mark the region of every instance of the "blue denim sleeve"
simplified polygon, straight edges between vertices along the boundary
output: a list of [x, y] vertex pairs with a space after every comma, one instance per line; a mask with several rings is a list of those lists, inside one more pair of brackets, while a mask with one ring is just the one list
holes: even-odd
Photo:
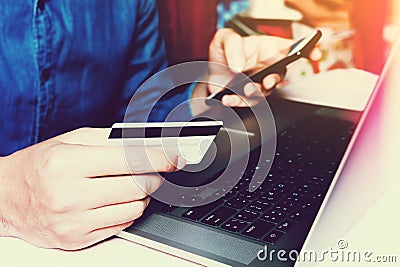
[[156, 121], [164, 121], [170, 112], [177, 106], [181, 106], [181, 112], [175, 114], [173, 120], [180, 121], [186, 121], [191, 118], [191, 114], [190, 99], [192, 91], [190, 87], [179, 88], [177, 89], [173, 88], [173, 82], [164, 78], [158, 82], [156, 86], [148, 87], [140, 87], [140, 82], [148, 79], [151, 75], [160, 71], [167, 67], [167, 58], [164, 43], [158, 29], [158, 16], [157, 12], [156, 1], [147, 1], [141, 1], [139, 9], [141, 13], [136, 24], [136, 30], [132, 45], [132, 55], [129, 66], [127, 71], [128, 75], [126, 83], [124, 87], [124, 97], [128, 102], [134, 95], [134, 99], [130, 101], [128, 108], [121, 107], [121, 111], [125, 117], [124, 122], [131, 122]]

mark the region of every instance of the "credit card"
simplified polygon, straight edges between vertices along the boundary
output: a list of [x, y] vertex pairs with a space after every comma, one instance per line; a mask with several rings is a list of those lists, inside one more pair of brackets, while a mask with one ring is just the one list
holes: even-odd
[[215, 137], [223, 125], [223, 121], [197, 121], [195, 122], [160, 122], [138, 123], [115, 123], [110, 130], [108, 141], [110, 144], [128, 146], [143, 146], [161, 149], [178, 151], [186, 160], [186, 164], [196, 164], [200, 163], [213, 141]]

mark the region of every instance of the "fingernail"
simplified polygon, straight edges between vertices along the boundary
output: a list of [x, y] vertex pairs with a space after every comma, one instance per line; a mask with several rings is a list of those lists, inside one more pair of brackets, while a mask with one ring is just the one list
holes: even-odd
[[236, 102], [238, 102], [235, 97], [236, 96], [232, 96], [228, 95], [229, 96], [224, 96], [222, 100], [223, 104], [229, 106], [233, 106], [239, 104]]
[[228, 96], [224, 96], [222, 99], [222, 103], [226, 105], [232, 105], [233, 103], [232, 99]]
[[177, 167], [176, 165], [177, 169], [183, 169], [185, 167], [186, 163], [186, 159], [184, 157], [180, 156], [178, 158]]
[[263, 84], [264, 82], [264, 87], [266, 87], [266, 89], [270, 89], [276, 85], [277, 81], [275, 78], [268, 77], [264, 80]]
[[255, 93], [258, 89], [254, 84], [250, 83], [246, 85], [244, 89], [247, 96], [251, 96], [255, 94]]

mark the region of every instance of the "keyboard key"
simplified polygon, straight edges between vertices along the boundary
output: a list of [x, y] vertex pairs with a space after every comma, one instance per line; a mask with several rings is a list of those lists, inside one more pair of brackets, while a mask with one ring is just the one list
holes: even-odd
[[298, 188], [295, 192], [296, 192], [303, 195], [308, 195], [312, 192], [311, 191], [302, 187]]
[[243, 192], [239, 194], [239, 197], [241, 197], [248, 200], [253, 200], [257, 198], [260, 194], [258, 190], [255, 190], [257, 191], [251, 193], [247, 191]]
[[242, 229], [248, 225], [248, 223], [243, 221], [241, 221], [237, 219], [231, 219], [222, 225], [223, 230], [224, 229], [233, 232], [238, 232], [242, 230]]
[[275, 206], [274, 208], [277, 210], [281, 212], [288, 213], [292, 212], [298, 208], [298, 205], [296, 203], [289, 201], [282, 201], [276, 205]]
[[259, 198], [258, 200], [264, 203], [266, 202], [269, 203], [275, 203], [279, 201], [283, 196], [278, 193], [274, 191], [268, 191], [260, 197]]
[[305, 196], [301, 194], [296, 191], [293, 192], [289, 195], [290, 197], [303, 199], [304, 197]]
[[270, 171], [270, 172], [267, 176], [265, 180], [266, 183], [270, 184], [274, 184], [280, 180], [281, 179], [281, 175], [279, 175], [275, 174], [275, 171]]
[[308, 215], [304, 210], [299, 210], [295, 212], [289, 216], [289, 219], [297, 222], [301, 221], [302, 219]]
[[298, 197], [291, 196], [287, 197], [283, 200], [285, 201], [295, 203], [297, 204], [302, 202], [303, 198], [302, 197]]
[[247, 209], [257, 212], [263, 213], [264, 212], [271, 207], [271, 204], [264, 202], [259, 201], [255, 201], [253, 202], [247, 206]]
[[301, 188], [308, 191], [312, 191], [314, 187], [310, 184], [306, 182], [307, 183], [305, 183], [298, 188]]
[[235, 218], [248, 222], [253, 222], [260, 214], [260, 213], [248, 210], [241, 210], [235, 217]]
[[223, 206], [221, 206], [214, 211], [208, 214], [202, 221], [202, 222], [213, 226], [217, 226], [232, 216], [236, 213], [236, 210], [234, 209]]
[[230, 199], [225, 203], [225, 207], [226, 206], [237, 209], [241, 209], [246, 206], [249, 202], [247, 199], [240, 197], [234, 197]]
[[264, 240], [265, 242], [273, 244], [277, 242], [279, 238], [281, 238], [284, 233], [276, 230], [273, 230], [272, 232], [267, 235], [267, 236], [263, 238], [263, 242]]
[[287, 221], [282, 222], [276, 229], [280, 231], [287, 232], [291, 229], [292, 229], [296, 222], [289, 220], [285, 220]]
[[270, 190], [274, 192], [275, 192], [280, 195], [281, 195], [281, 196], [289, 193], [290, 189], [285, 187], [286, 184], [282, 183], [280, 183], [276, 185]]
[[194, 207], [182, 214], [182, 217], [193, 220], [199, 220], [208, 213], [214, 209], [224, 203], [223, 202], [222, 200], [218, 200], [216, 201], [211, 203], [203, 206], [195, 207]]
[[298, 183], [297, 184], [296, 180], [290, 179], [286, 179], [282, 181], [282, 184], [283, 182], [288, 190], [289, 191], [295, 190], [293, 189], [296, 187]]
[[319, 186], [323, 186], [322, 187], [327, 185], [328, 179], [324, 177], [315, 175], [316, 176], [311, 177], [310, 181], [314, 183], [315, 184], [319, 184]]
[[262, 194], [271, 187], [269, 186], [271, 185], [268, 185], [264, 183], [260, 185], [261, 184], [257, 183], [251, 186], [249, 187], [251, 188], [246, 188], [246, 190], [249, 189], [253, 192], [257, 192], [258, 194]]
[[316, 204], [310, 201], [308, 202], [307, 202], [302, 205], [301, 206], [302, 209], [305, 210], [310, 210], [316, 207]]
[[256, 220], [256, 221], [243, 231], [242, 234], [246, 236], [258, 239], [265, 235], [268, 232], [276, 225], [273, 223], [261, 220]]
[[321, 178], [325, 178], [326, 180], [331, 181], [333, 178], [335, 174], [335, 171], [329, 170], [325, 170], [321, 172], [320, 175]]
[[267, 211], [261, 218], [261, 219], [275, 223], [279, 223], [286, 218], [287, 214], [280, 212], [276, 210], [269, 210], [271, 211]]
[[316, 194], [311, 198], [312, 203], [313, 202], [320, 203], [322, 202], [325, 195], [325, 194], [321, 192]]
[[314, 179], [310, 179], [310, 180], [306, 182], [309, 185], [313, 188], [321, 188], [323, 186], [321, 182], [318, 180]]

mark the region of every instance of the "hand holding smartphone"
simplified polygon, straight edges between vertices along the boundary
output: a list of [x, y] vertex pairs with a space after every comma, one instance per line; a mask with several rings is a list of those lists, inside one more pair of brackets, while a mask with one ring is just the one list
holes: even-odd
[[[292, 45], [287, 56], [284, 58], [260, 71], [255, 71], [253, 70], [247, 71], [235, 76], [231, 81], [223, 90], [209, 96], [206, 100], [206, 104], [210, 106], [216, 105], [216, 103], [221, 102], [224, 95], [233, 94], [238, 94], [244, 96], [243, 88], [250, 80], [256, 83], [261, 83], [266, 76], [270, 74], [278, 74], [284, 77], [287, 71], [287, 66], [301, 58], [307, 58], [317, 43], [320, 39], [322, 35], [321, 31], [317, 30], [315, 34], [307, 38], [303, 38], [298, 41]], [[243, 75], [244, 73], [249, 79], [244, 78]], [[220, 101], [213, 101], [218, 100]]]

